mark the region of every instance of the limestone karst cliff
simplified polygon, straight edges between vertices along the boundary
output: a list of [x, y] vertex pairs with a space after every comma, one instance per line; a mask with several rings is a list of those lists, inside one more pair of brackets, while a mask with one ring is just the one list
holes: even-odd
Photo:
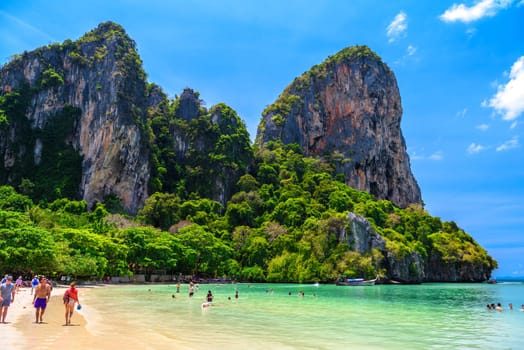
[[222, 103], [213, 106], [208, 110], [203, 106], [198, 94], [187, 87], [175, 101], [173, 121], [170, 127], [170, 134], [177, 166], [171, 173], [169, 168], [163, 181], [165, 186], [180, 187], [178, 179], [186, 179], [187, 187], [187, 192], [196, 192], [202, 197], [213, 199], [225, 207], [227, 202], [237, 190], [236, 184], [240, 177], [245, 174], [253, 156], [248, 132], [243, 122], [233, 109]]
[[275, 103], [265, 109], [258, 130], [257, 143], [262, 145], [270, 141], [278, 140], [285, 144], [298, 143], [306, 156], [321, 156], [329, 159], [336, 164], [336, 172], [344, 174], [346, 184], [356, 189], [366, 191], [379, 199], [388, 199], [402, 208], [414, 203], [422, 204], [420, 189], [411, 171], [405, 143], [400, 126], [402, 111], [400, 95], [394, 74], [378, 56], [365, 46], [356, 46], [344, 49], [294, 80], [284, 91]]
[[[219, 254], [210, 254], [198, 244], [190, 256], [214, 255], [209, 272], [244, 273], [245, 279], [277, 281], [333, 280], [338, 273], [381, 274], [388, 278], [410, 283], [429, 281], [482, 281], [497, 265], [478, 244], [454, 224], [444, 222], [424, 212], [419, 188], [412, 174], [400, 125], [402, 111], [399, 92], [393, 73], [368, 47], [347, 48], [297, 78], [263, 114], [254, 148], [243, 121], [232, 108], [221, 102], [207, 109], [198, 92], [188, 88], [171, 100], [156, 84], [148, 83], [134, 43], [119, 25], [107, 21], [77, 40], [51, 45], [18, 55], [0, 69], [0, 185], [11, 185], [47, 210], [69, 206], [81, 208], [84, 216], [86, 205], [67, 201], [85, 199], [91, 212], [99, 201], [112, 213], [138, 214], [134, 218], [162, 230], [196, 224], [195, 233], [216, 244]], [[161, 263], [172, 268], [180, 256]], [[288, 274], [285, 266], [296, 267], [297, 274]], [[194, 265], [187, 260], [184, 265], [194, 273]], [[149, 259], [164, 259], [164, 254]]]
[[[31, 167], [38, 168], [43, 157], [47, 162], [58, 162], [61, 156], [60, 151], [52, 153], [53, 146], [43, 138], [50, 126], [64, 128], [59, 140], [52, 140], [65, 148], [69, 147], [71, 155], [77, 153], [78, 162], [66, 162], [53, 171], [72, 172], [71, 178], [66, 187], [61, 183], [49, 184], [64, 195], [74, 192], [91, 205], [107, 196], [117, 196], [126, 210], [135, 213], [148, 195], [149, 163], [146, 141], [141, 127], [145, 121], [145, 76], [134, 43], [120, 26], [111, 22], [105, 22], [75, 42], [69, 40], [61, 44], [50, 45], [18, 56], [0, 70], [0, 88], [3, 94], [25, 105], [25, 113], [4, 132], [6, 136], [0, 144], [0, 152], [2, 156], [2, 183], [19, 184], [21, 177], [36, 181], [27, 169]], [[64, 115], [64, 111], [72, 109], [77, 112]]]

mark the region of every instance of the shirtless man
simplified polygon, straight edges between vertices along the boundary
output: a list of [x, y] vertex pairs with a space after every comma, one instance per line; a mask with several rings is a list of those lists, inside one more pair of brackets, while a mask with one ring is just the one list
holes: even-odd
[[43, 316], [48, 302], [49, 302], [51, 291], [50, 285], [46, 283], [46, 278], [42, 276], [39, 281], [39, 284], [36, 286], [34, 296], [33, 303], [36, 310], [35, 313], [36, 319], [35, 323], [43, 323]]

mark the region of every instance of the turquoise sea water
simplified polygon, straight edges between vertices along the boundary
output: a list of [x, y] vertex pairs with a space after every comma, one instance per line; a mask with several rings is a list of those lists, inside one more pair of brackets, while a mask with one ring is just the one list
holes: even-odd
[[[87, 320], [97, 318], [96, 323], [105, 325], [89, 331], [101, 336], [127, 333], [154, 348], [168, 348], [171, 343], [182, 344], [187, 348], [204, 349], [524, 349], [524, 312], [519, 310], [524, 302], [524, 282], [507, 282], [494, 285], [482, 284], [448, 284], [388, 285], [340, 287], [332, 285], [262, 284], [202, 285], [191, 300], [188, 296], [188, 285], [182, 285], [181, 292], [177, 294], [175, 285], [143, 285], [94, 288], [86, 292], [83, 302]], [[209, 308], [201, 307], [208, 289], [215, 295], [213, 306]], [[503, 312], [487, 310], [486, 303], [500, 303], [504, 306]], [[239, 290], [239, 300], [234, 299], [235, 290]], [[514, 310], [508, 310], [508, 303], [513, 303]], [[299, 291], [304, 291], [304, 297], [297, 296]]]

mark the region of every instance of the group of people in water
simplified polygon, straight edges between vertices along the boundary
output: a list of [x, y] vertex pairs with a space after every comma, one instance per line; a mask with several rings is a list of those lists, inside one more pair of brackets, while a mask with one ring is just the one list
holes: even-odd
[[[51, 297], [51, 293], [53, 289], [53, 283], [44, 276], [34, 276], [29, 285], [24, 283], [21, 275], [13, 285], [13, 277], [9, 275], [5, 275], [0, 284], [0, 323], [7, 323], [6, 318], [8, 310], [16, 295], [24, 286], [30, 285], [31, 289], [32, 301], [35, 311], [35, 323], [39, 324], [44, 323], [43, 317]], [[72, 316], [74, 312], [75, 303], [78, 309], [82, 308], [79, 302], [78, 291], [76, 288], [76, 282], [73, 281], [63, 295], [63, 303], [65, 307], [65, 325], [70, 325]]]
[[[496, 304], [492, 303], [486, 305], [487, 310], [492, 310], [503, 311], [504, 309], [501, 304], [502, 303], [498, 303]], [[513, 304], [509, 302], [508, 307], [509, 310], [513, 310]], [[522, 304], [520, 310], [524, 312], [524, 304]]]
[[[203, 309], [204, 308], [211, 306], [214, 298], [214, 296], [211, 290], [208, 290], [208, 291], [206, 295], [205, 300], [202, 305]], [[197, 292], [199, 289], [199, 284], [191, 282], [189, 284], [189, 298], [193, 298], [195, 293], [195, 289]], [[180, 283], [177, 283], [176, 288], [176, 293], [180, 293]], [[235, 299], [239, 299], [239, 294], [238, 290], [236, 290], [234, 296]], [[176, 299], [176, 296], [177, 295], [173, 294], [171, 295], [172, 299]], [[232, 299], [229, 295], [228, 300], [232, 300]], [[147, 290], [151, 292], [151, 288]]]
[[[207, 308], [213, 305], [214, 296], [211, 290], [208, 291], [202, 304], [202, 308]], [[200, 285], [197, 283], [189, 282], [188, 286], [189, 296], [190, 299], [194, 297], [196, 292], [198, 292]], [[176, 295], [180, 293], [181, 289], [180, 283], [176, 283], [176, 294], [170, 294], [173, 300], [177, 299]], [[231, 301], [233, 298], [237, 300], [239, 299], [239, 291], [235, 290], [233, 297], [228, 295], [227, 300]], [[297, 295], [300, 297], [304, 297], [306, 293], [302, 290], [299, 290]], [[274, 292], [273, 289], [267, 289], [264, 291], [268, 294], [273, 295]], [[288, 296], [296, 295], [290, 291], [288, 292]], [[312, 293], [311, 296], [316, 298], [316, 293]], [[148, 291], [151, 292], [151, 288], [149, 288]], [[252, 286], [248, 286], [249, 289]]]

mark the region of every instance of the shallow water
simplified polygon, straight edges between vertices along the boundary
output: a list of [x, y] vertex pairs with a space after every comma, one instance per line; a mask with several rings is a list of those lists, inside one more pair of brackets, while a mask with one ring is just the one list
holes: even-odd
[[[128, 334], [153, 348], [179, 344], [196, 349], [436, 349], [524, 349], [524, 312], [518, 311], [524, 302], [524, 282], [492, 284], [448, 284], [390, 285], [338, 287], [333, 285], [259, 284], [201, 285], [191, 300], [188, 296], [188, 285], [182, 285], [181, 293], [176, 293], [176, 285], [146, 285], [93, 288], [86, 292], [83, 303], [89, 331], [99, 336], [106, 336]], [[201, 308], [208, 289], [216, 296], [211, 308]], [[500, 302], [505, 307], [503, 312], [486, 310], [486, 304]], [[235, 290], [239, 290], [239, 300], [234, 299]], [[508, 303], [513, 303], [514, 310], [508, 310]], [[304, 297], [298, 297], [298, 291], [304, 291]]]

